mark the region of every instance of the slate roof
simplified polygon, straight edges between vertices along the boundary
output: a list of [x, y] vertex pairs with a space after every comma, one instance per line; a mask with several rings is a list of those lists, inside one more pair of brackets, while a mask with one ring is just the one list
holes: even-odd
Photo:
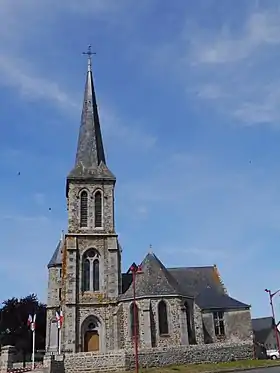
[[[145, 296], [155, 296], [159, 294], [164, 295], [183, 295], [183, 292], [175, 278], [171, 275], [155, 254], [149, 252], [141, 264], [141, 272], [143, 273], [137, 275], [135, 285], [136, 289], [136, 293], [138, 297]], [[133, 296], [132, 281], [131, 274], [123, 276], [124, 283], [123, 288], [127, 287], [125, 293], [120, 296], [120, 299], [131, 299]]]
[[53, 255], [48, 265], [48, 268], [54, 267], [62, 264], [62, 252], [64, 240], [64, 238], [61, 238], [58, 243]]
[[266, 329], [255, 331], [254, 332], [254, 340], [259, 343], [261, 344], [265, 344], [272, 330], [271, 327], [270, 329]]
[[[228, 296], [215, 267], [216, 266], [196, 267], [166, 268], [154, 253], [149, 253], [141, 264], [142, 273], [137, 275], [135, 284], [136, 290], [136, 297], [143, 297], [171, 295], [175, 295], [195, 298], [196, 302], [201, 309], [245, 309], [250, 308], [250, 306], [235, 299]], [[132, 275], [127, 273], [122, 275], [122, 289], [123, 293], [120, 297], [120, 300], [133, 299]]]
[[255, 339], [258, 343], [265, 344], [266, 341], [270, 334], [273, 329], [274, 322], [272, 317], [265, 317], [261, 318], [258, 318], [252, 319], [252, 328], [254, 333], [254, 337]]
[[188, 267], [168, 268], [168, 270], [176, 279], [178, 283], [180, 283], [184, 290], [184, 293], [194, 297], [201, 293], [205, 288], [210, 287], [214, 289], [219, 293], [225, 293], [225, 288], [221, 282], [216, 270], [214, 266], [207, 266], [203, 267]]
[[251, 307], [247, 304], [243, 303], [225, 294], [216, 291], [215, 289], [211, 288], [206, 288], [195, 298], [196, 302], [198, 305], [202, 310], [207, 309], [207, 310], [216, 309], [247, 309]]
[[271, 317], [263, 317], [261, 318], [256, 318], [252, 319], [252, 327], [254, 331], [259, 331], [265, 329], [270, 329], [272, 328], [274, 323], [273, 322], [273, 318]]
[[92, 70], [91, 65], [91, 59], [89, 54], [88, 64], [88, 68], [85, 87], [81, 120], [76, 156], [75, 165], [74, 167], [68, 175], [66, 189], [66, 196], [68, 193], [68, 188], [69, 180], [82, 179], [82, 180], [89, 179], [106, 179], [115, 180], [116, 178], [106, 165], [105, 153], [103, 145], [100, 123], [94, 87]]

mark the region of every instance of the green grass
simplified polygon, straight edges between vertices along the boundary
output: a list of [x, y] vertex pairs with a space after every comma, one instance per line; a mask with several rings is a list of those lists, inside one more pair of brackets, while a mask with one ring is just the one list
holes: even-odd
[[178, 366], [172, 366], [157, 368], [143, 369], [142, 372], [145, 373], [177, 373], [175, 372], [184, 373], [196, 373], [213, 372], [222, 370], [246, 368], [259, 367], [266, 367], [276, 365], [280, 365], [280, 361], [266, 360], [242, 360], [238, 361], [219, 363], [211, 363], [193, 364]]

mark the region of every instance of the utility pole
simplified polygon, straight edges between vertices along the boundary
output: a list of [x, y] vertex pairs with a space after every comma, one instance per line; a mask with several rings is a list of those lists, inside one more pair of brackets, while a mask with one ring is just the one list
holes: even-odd
[[132, 273], [133, 294], [133, 316], [134, 322], [133, 329], [134, 339], [135, 359], [135, 372], [138, 373], [139, 371], [139, 367], [138, 346], [138, 328], [139, 318], [137, 306], [136, 301], [136, 275], [143, 272], [141, 272], [141, 267], [133, 263], [128, 271]]
[[274, 328], [276, 340], [278, 352], [280, 355], [280, 347], [279, 332], [277, 328], [276, 320], [275, 317], [275, 313], [273, 303], [273, 297], [280, 292], [280, 289], [276, 291], [273, 294], [270, 289], [265, 289], [265, 293], [266, 291], [269, 295], [269, 298], [272, 314], [274, 324]]

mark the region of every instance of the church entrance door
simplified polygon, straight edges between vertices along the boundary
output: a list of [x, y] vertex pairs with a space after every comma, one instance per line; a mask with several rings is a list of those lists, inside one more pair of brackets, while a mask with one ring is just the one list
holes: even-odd
[[85, 352], [99, 351], [99, 336], [98, 331], [94, 330], [92, 331], [87, 331], [85, 334], [85, 340], [84, 342]]

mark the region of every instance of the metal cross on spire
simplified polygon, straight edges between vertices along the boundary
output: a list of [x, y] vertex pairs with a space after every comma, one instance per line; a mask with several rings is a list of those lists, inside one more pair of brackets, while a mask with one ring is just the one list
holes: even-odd
[[96, 54], [96, 53], [91, 51], [91, 45], [89, 45], [88, 48], [87, 52], [84, 52], [81, 54], [89, 56], [88, 57], [88, 71], [89, 73], [92, 69], [92, 63], [91, 56]]

